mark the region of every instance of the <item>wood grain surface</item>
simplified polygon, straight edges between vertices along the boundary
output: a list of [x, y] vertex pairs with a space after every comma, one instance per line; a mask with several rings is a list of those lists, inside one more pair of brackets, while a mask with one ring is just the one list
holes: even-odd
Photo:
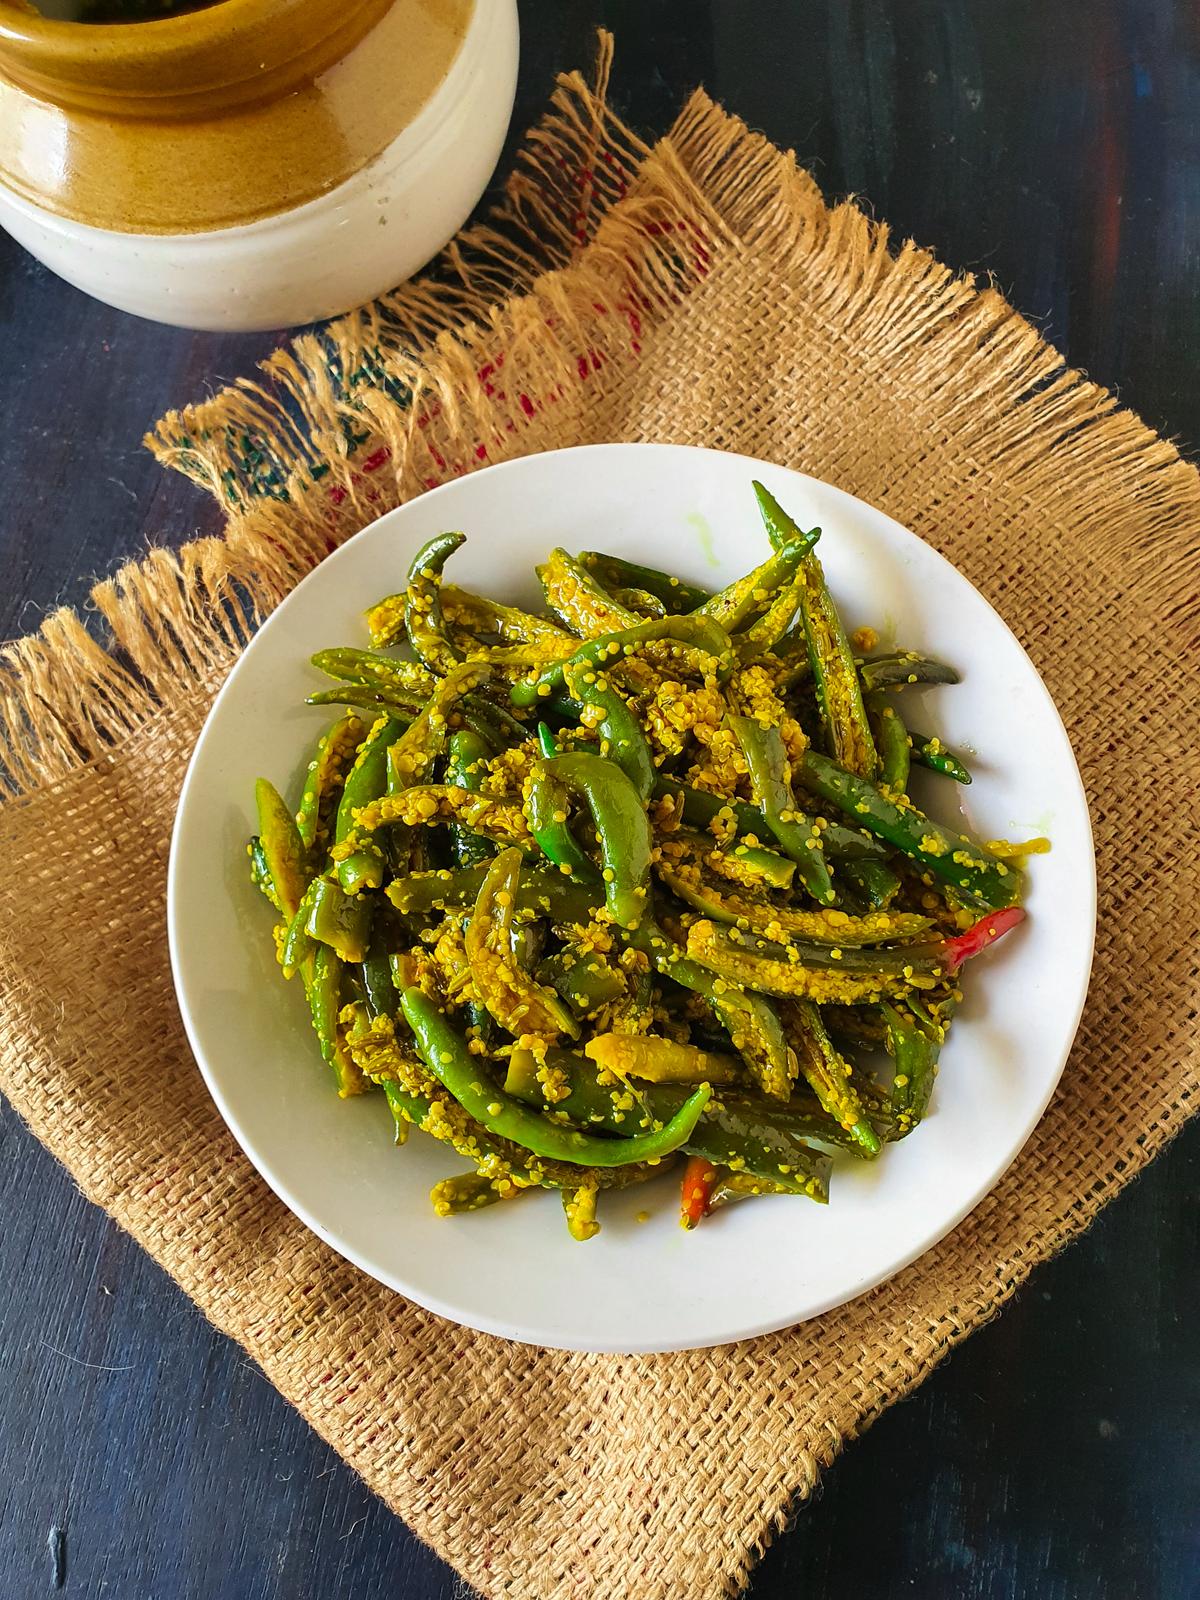
[[[616, 33], [615, 103], [644, 134], [662, 130], [697, 81], [812, 167], [829, 196], [850, 194], [950, 263], [990, 275], [1071, 359], [1188, 449], [1200, 434], [1200, 10], [1178, 0], [522, 0], [523, 59], [514, 130], [538, 115], [554, 71], [588, 61], [596, 23]], [[256, 1370], [75, 1187], [4, 1106], [0, 1111], [0, 1600], [63, 1594], [82, 1600], [450, 1600], [464, 1589], [317, 1439]], [[1193, 1600], [1200, 1592], [1200, 1390], [1195, 1323], [1200, 1131], [1192, 1127], [1064, 1256], [1039, 1270], [1013, 1304], [849, 1451], [754, 1576], [753, 1600], [834, 1596], [857, 1600]], [[160, 471], [138, 442], [157, 415], [249, 370], [276, 337], [194, 335], [154, 327], [96, 305], [51, 277], [0, 234], [0, 638], [31, 630], [54, 602], [84, 603], [90, 580], [147, 545], [217, 530], [216, 508], [183, 480]]]

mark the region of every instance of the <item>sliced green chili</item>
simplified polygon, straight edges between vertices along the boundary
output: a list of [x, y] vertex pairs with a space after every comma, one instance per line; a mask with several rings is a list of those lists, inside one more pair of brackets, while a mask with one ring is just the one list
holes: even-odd
[[360, 963], [365, 959], [369, 941], [372, 909], [369, 897], [359, 894], [348, 894], [336, 878], [319, 877], [310, 885], [308, 910], [304, 930], [311, 938], [332, 948], [347, 963]]
[[912, 746], [906, 727], [896, 708], [891, 703], [882, 703], [883, 697], [873, 697], [869, 703], [879, 760], [879, 781], [893, 796], [905, 794], [907, 788], [912, 752]]
[[549, 607], [567, 629], [584, 638], [629, 628], [639, 623], [636, 614], [617, 603], [595, 579], [562, 548], [555, 548], [550, 553], [545, 564], [537, 567], [536, 571]]
[[878, 771], [878, 758], [866, 714], [856, 661], [816, 555], [807, 558], [804, 568], [805, 584], [801, 598], [801, 617], [824, 736], [830, 753], [847, 769], [869, 779]]
[[823, 904], [831, 904], [836, 896], [823, 853], [820, 831], [812, 818], [799, 808], [787, 777], [787, 757], [781, 734], [776, 727], [765, 727], [751, 717], [731, 716], [728, 721], [740, 744], [748, 766], [752, 790], [768, 828], [787, 855], [796, 862], [799, 875], [812, 896]]
[[873, 784], [811, 750], [806, 752], [797, 768], [797, 775], [808, 789], [830, 805], [838, 807], [856, 823], [890, 843], [970, 902], [995, 910], [1015, 903], [1020, 897], [1024, 879], [1020, 870], [994, 858], [979, 844], [936, 823], [905, 800], [894, 799]]
[[[465, 729], [453, 733], [449, 739], [445, 776], [447, 784], [478, 793], [482, 786], [490, 751], [489, 747], [473, 730]], [[495, 853], [494, 843], [456, 822], [451, 824], [451, 840], [455, 860], [459, 866], [476, 865], [491, 858]]]
[[[783, 1106], [724, 1089], [714, 1094], [682, 1148], [719, 1164], [733, 1167], [779, 1183], [788, 1192], [806, 1192], [807, 1179], [819, 1172], [824, 1187], [829, 1176], [829, 1157], [806, 1142], [813, 1139], [847, 1148], [851, 1141], [840, 1125], [811, 1101], [807, 1107]], [[645, 1084], [635, 1098], [624, 1084], [599, 1071], [593, 1062], [574, 1052], [551, 1050], [540, 1074], [536, 1058], [528, 1051], [515, 1050], [510, 1058], [505, 1084], [506, 1092], [526, 1104], [552, 1111], [575, 1124], [617, 1134], [638, 1131], [655, 1122], [667, 1123], [689, 1099], [686, 1086]], [[555, 1087], [555, 1099], [547, 1098], [547, 1082]]]
[[650, 826], [645, 807], [632, 782], [616, 763], [603, 757], [583, 752], [570, 752], [535, 764], [530, 785], [539, 783], [539, 765], [549, 777], [583, 799], [595, 823], [602, 864], [606, 907], [613, 921], [623, 928], [635, 928], [645, 913], [648, 899], [652, 842]]
[[309, 764], [296, 822], [301, 839], [311, 858], [319, 854], [331, 835], [341, 790], [357, 749], [368, 730], [360, 718], [351, 713], [339, 719], [318, 742], [316, 757]]
[[569, 664], [565, 674], [566, 686], [573, 697], [586, 707], [594, 708], [599, 714], [600, 754], [611, 759], [624, 771], [643, 802], [649, 798], [653, 786], [655, 769], [648, 744], [639, 721], [620, 692], [602, 672], [576, 664]]
[[691, 612], [711, 599], [709, 591], [686, 582], [665, 572], [601, 552], [585, 551], [579, 557], [579, 563], [609, 589], [625, 587], [644, 590], [655, 596], [672, 615]]
[[719, 623], [731, 634], [744, 625], [763, 608], [781, 585], [790, 582], [798, 567], [815, 545], [820, 535], [819, 528], [790, 541], [752, 571], [714, 595], [694, 612], [695, 616], [707, 617]]
[[344, 1098], [362, 1092], [370, 1087], [346, 1050], [338, 1035], [338, 1017], [340, 1009], [344, 964], [330, 947], [319, 945], [314, 956], [311, 980], [307, 990], [313, 1025], [323, 1057], [333, 1072], [339, 1095]]
[[[387, 787], [389, 747], [404, 733], [404, 725], [391, 717], [382, 717], [375, 723], [359, 749], [358, 755], [346, 779], [336, 817], [334, 847], [347, 841], [356, 826], [356, 813], [381, 797]], [[349, 893], [357, 893], [366, 888], [378, 888], [383, 880], [384, 864], [382, 854], [374, 843], [338, 859], [336, 871], [339, 884]]]
[[484, 1067], [468, 1051], [466, 1042], [432, 1000], [419, 989], [410, 988], [402, 995], [401, 1004], [423, 1062], [468, 1114], [487, 1131], [547, 1159], [600, 1168], [659, 1161], [681, 1147], [692, 1133], [711, 1096], [711, 1089], [704, 1084], [691, 1093], [677, 1112], [661, 1127], [626, 1138], [607, 1138], [587, 1134], [551, 1121], [485, 1080]]
[[[548, 860], [566, 874], [585, 882], [598, 882], [601, 874], [570, 830], [569, 795], [566, 785], [555, 777], [543, 761], [533, 768], [526, 788], [524, 807], [531, 833]], [[557, 753], [553, 738], [545, 724], [540, 724], [539, 735], [543, 750], [552, 756]]]
[[856, 1142], [867, 1157], [877, 1156], [882, 1148], [880, 1139], [866, 1114], [851, 1080], [851, 1068], [832, 1043], [816, 1006], [801, 999], [788, 1005], [786, 1015], [792, 1026], [792, 1036], [799, 1058], [801, 1071], [821, 1106]]
[[408, 640], [415, 654], [431, 671], [440, 676], [462, 661], [462, 653], [449, 637], [442, 612], [440, 590], [443, 569], [447, 560], [466, 540], [461, 532], [447, 532], [430, 539], [418, 552], [409, 570], [404, 609], [404, 621]]
[[968, 785], [972, 782], [971, 774], [962, 756], [948, 747], [938, 737], [932, 737], [909, 730], [912, 744], [912, 760], [917, 764], [940, 775], [946, 776], [963, 785]]
[[921, 656], [915, 652], [897, 652], [891, 654], [861, 661], [858, 668], [863, 688], [869, 691], [926, 683], [933, 684], [956, 684], [961, 680], [955, 669], [935, 660]]
[[281, 912], [289, 923], [295, 914], [309, 879], [306, 850], [294, 817], [278, 792], [268, 780], [259, 779], [255, 787], [261, 857]]
[[628, 626], [591, 638], [567, 657], [548, 663], [532, 676], [513, 685], [510, 698], [515, 706], [527, 706], [549, 702], [563, 686], [568, 671], [580, 668], [596, 670], [611, 668], [640, 659], [648, 645], [677, 645], [696, 654], [695, 669], [703, 676], [702, 664], [705, 660], [712, 671], [723, 671], [733, 664], [732, 644], [728, 633], [715, 620], [699, 614], [644, 621], [636, 619]]

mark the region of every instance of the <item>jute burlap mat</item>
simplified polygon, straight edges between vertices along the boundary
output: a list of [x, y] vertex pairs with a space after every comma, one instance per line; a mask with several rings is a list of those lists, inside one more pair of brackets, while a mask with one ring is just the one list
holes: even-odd
[[[602, 92], [568, 78], [528, 147], [501, 214], [462, 240], [427, 281], [277, 357], [262, 379], [161, 425], [155, 447], [219, 493], [231, 512], [228, 538], [153, 556], [95, 592], [113, 639], [103, 651], [68, 613], [8, 650], [0, 691], [0, 753], [12, 793], [0, 813], [0, 1057], [5, 1091], [39, 1137], [411, 1526], [489, 1597], [699, 1600], [737, 1590], [755, 1557], [841, 1447], [1004, 1302], [1032, 1268], [1077, 1232], [1183, 1123], [1196, 1086], [1198, 859], [1195, 847], [1198, 474], [1108, 395], [1069, 370], [997, 293], [963, 280], [846, 205], [830, 211], [795, 163], [697, 94], [662, 143], [645, 150], [605, 112]], [[611, 438], [676, 440], [742, 450], [802, 467], [883, 507], [951, 557], [1014, 625], [1048, 682], [1069, 727], [1094, 807], [1101, 899], [1096, 975], [1078, 1043], [1052, 1107], [1009, 1175], [949, 1239], [881, 1289], [796, 1330], [718, 1351], [631, 1360], [540, 1353], [444, 1325], [349, 1268], [287, 1213], [252, 1172], [212, 1107], [183, 1041], [168, 971], [163, 912], [166, 852], [180, 777], [211, 697], [255, 623], [334, 542], [421, 487], [518, 453]]]

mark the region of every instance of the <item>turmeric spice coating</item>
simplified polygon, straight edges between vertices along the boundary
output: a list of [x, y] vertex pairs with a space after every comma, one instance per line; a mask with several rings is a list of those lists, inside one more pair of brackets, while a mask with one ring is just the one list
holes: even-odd
[[457, 1217], [546, 1188], [558, 1190], [568, 1232], [581, 1242], [598, 1234], [605, 1191], [679, 1170], [681, 1223], [690, 1230], [713, 1210], [750, 1196], [801, 1196], [825, 1203], [836, 1160], [875, 1160], [928, 1114], [941, 1052], [961, 995], [961, 966], [1021, 921], [1025, 864], [1046, 842], [975, 841], [926, 814], [910, 783], [971, 782], [965, 763], [934, 734], [913, 734], [904, 709], [907, 686], [953, 684], [958, 674], [912, 649], [877, 653], [880, 635], [866, 622], [848, 634], [816, 554], [821, 529], [803, 530], [760, 483], [753, 486], [771, 549], [753, 570], [717, 593], [616, 555], [553, 549], [537, 572], [545, 609], [533, 612], [442, 581], [465, 536], [443, 533], [418, 551], [403, 586], [367, 611], [368, 648], [321, 649], [311, 662], [334, 686], [314, 689], [307, 703], [346, 708], [317, 744], [295, 812], [267, 779], [257, 785], [258, 830], [248, 843], [251, 879], [269, 905], [280, 971], [305, 989], [319, 1050], [342, 1096], [380, 1093], [402, 1144], [413, 1126], [443, 1143], [469, 1168], [435, 1184], [430, 1200], [438, 1216]]

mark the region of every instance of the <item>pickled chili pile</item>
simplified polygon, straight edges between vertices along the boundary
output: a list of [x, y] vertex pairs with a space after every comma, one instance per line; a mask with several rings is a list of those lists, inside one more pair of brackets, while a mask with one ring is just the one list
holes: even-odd
[[848, 639], [816, 555], [820, 529], [802, 531], [761, 484], [753, 484], [772, 552], [758, 568], [716, 594], [613, 555], [554, 549], [537, 571], [545, 606], [536, 614], [485, 598], [442, 580], [463, 535], [447, 532], [417, 553], [403, 591], [380, 600], [365, 616], [372, 648], [323, 649], [312, 662], [336, 684], [307, 698], [343, 711], [316, 747], [296, 813], [266, 779], [258, 782], [258, 831], [249, 844], [252, 877], [276, 911], [275, 939], [281, 971], [304, 986], [319, 1047], [343, 1096], [382, 1091], [401, 1143], [414, 1126], [444, 1143], [471, 1168], [434, 1186], [432, 1203], [445, 1216], [516, 1198], [531, 1187], [559, 1190], [571, 1234], [592, 1237], [601, 1190], [643, 1182], [677, 1163], [685, 1227], [732, 1200], [772, 1193], [826, 1200], [835, 1157], [872, 1161], [922, 1121], [960, 992], [960, 967], [1022, 919], [1023, 857], [1045, 843], [978, 842], [932, 821], [908, 796], [914, 766], [954, 784], [971, 782], [962, 757], [906, 720], [905, 687], [956, 682], [954, 670], [907, 649], [882, 650], [869, 628]]

